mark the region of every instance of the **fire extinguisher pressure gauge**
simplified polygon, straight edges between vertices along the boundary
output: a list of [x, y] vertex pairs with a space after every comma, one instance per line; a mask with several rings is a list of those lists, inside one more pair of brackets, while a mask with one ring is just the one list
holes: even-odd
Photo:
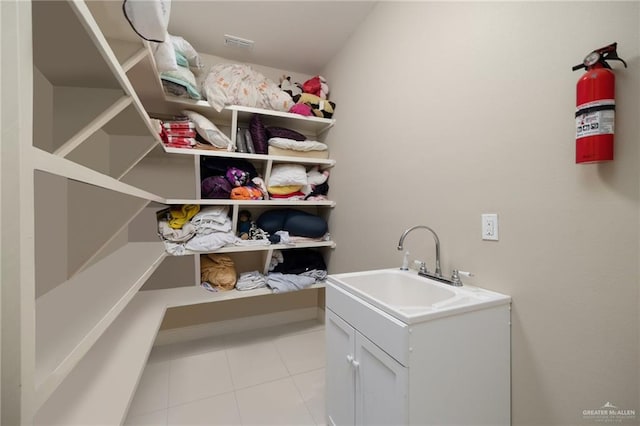
[[587, 55], [584, 59], [583, 63], [585, 67], [589, 67], [595, 64], [600, 60], [601, 56], [599, 52], [595, 51]]

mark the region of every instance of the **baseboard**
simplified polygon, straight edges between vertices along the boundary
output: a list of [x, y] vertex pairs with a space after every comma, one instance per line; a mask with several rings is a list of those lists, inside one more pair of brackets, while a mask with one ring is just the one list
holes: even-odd
[[215, 322], [159, 331], [153, 346], [159, 346], [224, 335], [252, 330], [261, 329], [296, 322], [315, 319], [324, 323], [324, 310], [317, 307], [303, 308], [241, 318]]

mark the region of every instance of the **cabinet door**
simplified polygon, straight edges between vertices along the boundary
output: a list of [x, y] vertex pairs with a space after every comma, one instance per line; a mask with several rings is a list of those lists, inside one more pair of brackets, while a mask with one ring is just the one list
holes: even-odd
[[364, 336], [356, 331], [356, 369], [357, 373], [356, 386], [356, 425], [408, 425], [408, 369], [403, 366]]
[[355, 371], [354, 367], [355, 353], [355, 329], [327, 308], [325, 325], [326, 335], [326, 352], [327, 356], [326, 375], [326, 399], [328, 424], [342, 426], [353, 425], [355, 421]]

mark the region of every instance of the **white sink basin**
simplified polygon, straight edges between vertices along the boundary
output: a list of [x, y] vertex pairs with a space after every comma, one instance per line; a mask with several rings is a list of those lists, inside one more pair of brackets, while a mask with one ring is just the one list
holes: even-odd
[[340, 276], [342, 280], [353, 289], [366, 294], [370, 297], [396, 307], [412, 307], [429, 306], [446, 300], [455, 297], [456, 293], [451, 288], [443, 288], [438, 286], [428, 285], [425, 278], [398, 270], [382, 270], [366, 273], [346, 274]]
[[405, 323], [414, 323], [495, 305], [509, 302], [511, 297], [473, 286], [456, 287], [420, 276], [414, 271], [402, 271], [398, 269], [383, 269], [334, 275], [330, 275], [328, 279], [331, 283], [362, 299]]

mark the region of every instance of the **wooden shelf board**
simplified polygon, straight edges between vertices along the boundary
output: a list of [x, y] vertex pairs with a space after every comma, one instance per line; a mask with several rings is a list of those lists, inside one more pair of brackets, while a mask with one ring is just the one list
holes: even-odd
[[[160, 290], [152, 290], [139, 292], [50, 398], [36, 414], [35, 425], [49, 425], [53, 424], [76, 425], [100, 424], [109, 425], [122, 424], [167, 308], [171, 308], [268, 295], [278, 296], [267, 288], [244, 291], [234, 290], [222, 292], [210, 292], [198, 286], [191, 286]], [[319, 282], [307, 289], [325, 288], [325, 282]]]
[[169, 153], [187, 155], [194, 155], [231, 158], [240, 158], [250, 160], [255, 160], [281, 162], [333, 166], [337, 163], [334, 159], [305, 158], [301, 157], [277, 156], [262, 154], [255, 154], [224, 151], [218, 151], [202, 149], [180, 148], [167, 147], [163, 145], [165, 152]]
[[129, 243], [118, 250], [37, 299], [36, 304], [36, 367], [35, 376], [38, 405], [42, 404], [60, 384], [125, 307], [165, 257], [162, 243]]

